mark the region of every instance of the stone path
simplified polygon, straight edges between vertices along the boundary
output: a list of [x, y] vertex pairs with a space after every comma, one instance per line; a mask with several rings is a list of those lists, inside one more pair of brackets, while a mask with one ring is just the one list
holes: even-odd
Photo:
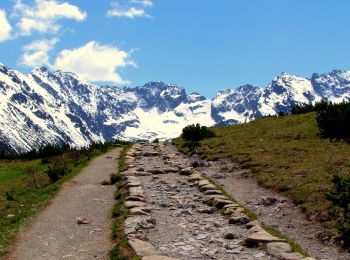
[[[109, 180], [110, 173], [115, 173], [117, 165], [117, 160], [120, 150], [116, 149], [96, 158], [78, 175], [70, 181], [64, 184], [58, 195], [52, 200], [50, 204], [31, 224], [24, 233], [20, 236], [13, 252], [4, 259], [34, 260], [41, 259], [109, 259], [109, 252], [113, 246], [111, 239], [111, 225], [110, 212], [114, 204], [114, 186], [104, 186], [99, 183], [104, 180]], [[79, 219], [90, 224], [78, 224]]]
[[137, 144], [128, 152], [127, 163], [129, 167], [128, 171], [121, 173], [126, 177], [130, 195], [125, 204], [131, 214], [125, 222], [125, 232], [134, 251], [144, 259], [302, 259], [306, 260], [311, 258], [305, 258], [301, 255], [292, 251], [290, 245], [266, 232], [258, 221], [252, 221], [247, 217], [242, 208], [225, 195], [214, 185], [204, 178], [200, 172], [188, 167], [189, 162], [180, 154], [173, 153], [162, 144]]

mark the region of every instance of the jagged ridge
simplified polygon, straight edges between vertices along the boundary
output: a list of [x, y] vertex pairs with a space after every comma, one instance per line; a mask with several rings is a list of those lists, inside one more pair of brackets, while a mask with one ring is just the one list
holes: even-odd
[[193, 123], [200, 123], [207, 126], [216, 125], [225, 125], [250, 121], [265, 115], [288, 112], [294, 104], [298, 103], [319, 101], [323, 98], [336, 102], [350, 99], [350, 71], [334, 71], [323, 74], [314, 74], [308, 79], [283, 73], [277, 77], [265, 88], [256, 87], [249, 85], [245, 85], [238, 88], [221, 91], [212, 99], [208, 99], [197, 93], [187, 94], [183, 87], [157, 82], [151, 82], [141, 87], [129, 88], [120, 88], [108, 86], [100, 87], [87, 82], [74, 73], [60, 71], [52, 72], [43, 67], [34, 69], [30, 74], [23, 74], [0, 64], [0, 149], [6, 151], [23, 152], [47, 143], [67, 142], [74, 146], [84, 146], [93, 141], [102, 141], [118, 138], [131, 140], [136, 139], [172, 138], [178, 136], [184, 126]]

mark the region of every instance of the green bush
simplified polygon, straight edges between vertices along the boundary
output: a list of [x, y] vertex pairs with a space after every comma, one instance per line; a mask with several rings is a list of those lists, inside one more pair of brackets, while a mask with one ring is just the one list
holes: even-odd
[[326, 198], [330, 201], [336, 206], [341, 208], [343, 213], [343, 218], [340, 225], [337, 227], [342, 234], [345, 247], [350, 247], [350, 179], [346, 179], [346, 178], [335, 175], [332, 181], [334, 183], [335, 187], [334, 191], [326, 194]]
[[317, 113], [316, 120], [319, 127], [321, 134], [325, 137], [350, 139], [350, 102], [344, 102], [336, 104], [329, 102], [327, 105], [318, 110]]
[[199, 142], [197, 141], [203, 140], [207, 138], [210, 138], [215, 137], [215, 133], [205, 126], [200, 126], [200, 124], [196, 124], [195, 126], [194, 124], [192, 125], [186, 126], [182, 131], [182, 138], [186, 141]]
[[56, 182], [57, 181], [70, 172], [70, 170], [65, 161], [61, 162], [61, 160], [58, 162], [56, 162], [48, 166], [48, 168], [46, 171], [46, 173], [52, 182]]

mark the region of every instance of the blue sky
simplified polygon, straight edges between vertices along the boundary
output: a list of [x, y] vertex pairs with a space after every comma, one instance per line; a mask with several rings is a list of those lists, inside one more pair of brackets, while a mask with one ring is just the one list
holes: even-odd
[[133, 86], [159, 80], [184, 86], [188, 92], [197, 91], [208, 97], [214, 96], [217, 91], [226, 88], [234, 88], [246, 83], [265, 87], [270, 80], [284, 70], [301, 76], [310, 77], [313, 72], [327, 72], [333, 69], [350, 70], [350, 1], [346, 0], [329, 1], [325, 0], [122, 0], [24, 0], [20, 1], [2, 0], [0, 4], [0, 62], [24, 72], [30, 71], [32, 67], [44, 65], [53, 70], [58, 69], [75, 71], [87, 79], [102, 84], [109, 83]]

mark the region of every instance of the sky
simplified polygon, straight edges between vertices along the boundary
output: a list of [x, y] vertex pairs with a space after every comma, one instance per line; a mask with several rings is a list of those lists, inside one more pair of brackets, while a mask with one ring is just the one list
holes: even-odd
[[235, 88], [247, 83], [263, 87], [283, 71], [310, 78], [313, 72], [322, 73], [335, 69], [350, 70], [350, 0], [344, 0], [96, 0], [0, 0], [0, 63], [26, 73], [39, 66], [45, 66], [52, 70], [72, 71], [84, 78], [99, 85], [138, 86], [150, 81], [162, 81], [184, 86], [188, 92], [199, 92], [207, 97], [213, 97], [217, 91], [228, 88]]

